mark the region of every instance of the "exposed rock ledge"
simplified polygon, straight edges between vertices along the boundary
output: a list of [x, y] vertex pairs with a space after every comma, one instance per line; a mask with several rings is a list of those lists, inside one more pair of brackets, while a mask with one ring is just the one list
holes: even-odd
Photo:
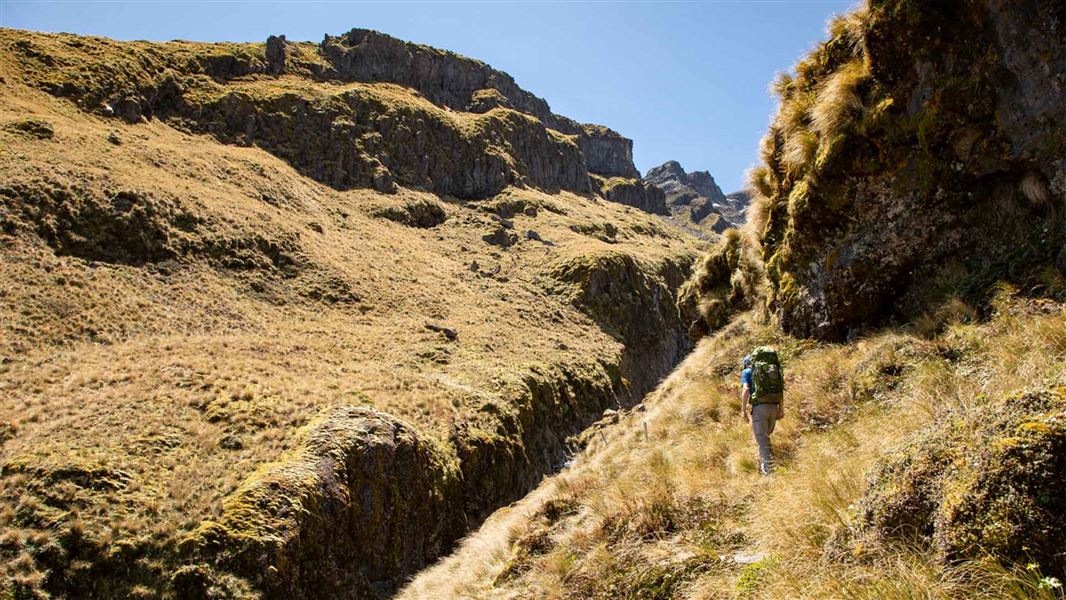
[[[201, 558], [211, 557], [227, 569], [245, 576], [270, 597], [381, 597], [391, 591], [391, 581], [404, 579], [428, 561], [435, 559], [466, 531], [466, 522], [460, 496], [460, 474], [452, 459], [433, 441], [421, 435], [414, 427], [389, 415], [363, 407], [341, 406], [326, 410], [303, 430], [299, 449], [281, 461], [264, 467], [225, 502], [220, 522], [205, 522], [188, 542]], [[177, 590], [195, 595], [212, 584], [206, 570], [187, 570], [175, 581]], [[204, 574], [200, 580], [190, 573]]]

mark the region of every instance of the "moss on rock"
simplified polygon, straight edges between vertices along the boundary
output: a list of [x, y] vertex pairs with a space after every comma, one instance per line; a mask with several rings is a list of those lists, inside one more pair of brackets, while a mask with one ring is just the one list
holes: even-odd
[[303, 429], [301, 447], [276, 463], [264, 466], [225, 501], [220, 519], [203, 523], [182, 545], [192, 557], [218, 563], [252, 581], [270, 597], [383, 597], [423, 565], [441, 555], [467, 529], [459, 495], [460, 474], [455, 461], [435, 442], [423, 437], [411, 426], [384, 413], [362, 407], [342, 406], [327, 410]]
[[1066, 501], [1060, 488], [1066, 477], [1066, 388], [1061, 385], [993, 400], [948, 415], [883, 461], [859, 507], [862, 532], [883, 539], [908, 541], [917, 538], [929, 542], [942, 560], [953, 561], [990, 555], [1010, 561], [1038, 563], [1044, 573], [1062, 573], [1066, 567]]

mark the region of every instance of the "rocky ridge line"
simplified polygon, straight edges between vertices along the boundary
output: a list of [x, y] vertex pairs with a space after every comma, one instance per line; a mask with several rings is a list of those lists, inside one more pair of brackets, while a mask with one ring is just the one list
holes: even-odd
[[[9, 45], [39, 86], [55, 95], [74, 99], [83, 109], [135, 123], [157, 117], [190, 132], [211, 134], [226, 143], [259, 146], [294, 164], [302, 173], [336, 188], [369, 187], [389, 193], [397, 184], [462, 198], [488, 198], [510, 185], [588, 193], [596, 192], [588, 175], [640, 179], [632, 160], [632, 141], [605, 127], [580, 123], [552, 113], [546, 101], [520, 88], [510, 76], [481, 62], [445, 51], [399, 40], [374, 31], [355, 29], [339, 36], [326, 36], [320, 44], [288, 42], [283, 36], [273, 36], [264, 44], [137, 43], [143, 48], [99, 38], [87, 38], [120, 53], [117, 60], [50, 51], [24, 35]], [[397, 95], [380, 84], [395, 84], [409, 90]]]

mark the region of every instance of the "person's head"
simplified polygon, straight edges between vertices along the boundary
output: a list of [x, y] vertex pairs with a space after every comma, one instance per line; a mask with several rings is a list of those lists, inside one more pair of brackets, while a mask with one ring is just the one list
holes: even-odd
[[749, 368], [751, 365], [752, 359], [750, 355], [747, 355], [743, 357], [742, 362], [744, 368]]

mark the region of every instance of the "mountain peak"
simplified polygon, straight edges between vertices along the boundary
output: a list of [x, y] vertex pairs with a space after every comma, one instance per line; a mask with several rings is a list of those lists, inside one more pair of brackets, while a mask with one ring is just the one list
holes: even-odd
[[740, 199], [732, 199], [726, 196], [708, 170], [687, 172], [677, 160], [671, 160], [649, 170], [644, 178], [645, 183], [652, 185], [662, 190], [666, 196], [666, 202], [677, 224], [687, 229], [700, 232], [705, 236], [711, 231], [719, 233], [730, 227], [742, 224], [745, 220], [744, 210], [748, 204]]

